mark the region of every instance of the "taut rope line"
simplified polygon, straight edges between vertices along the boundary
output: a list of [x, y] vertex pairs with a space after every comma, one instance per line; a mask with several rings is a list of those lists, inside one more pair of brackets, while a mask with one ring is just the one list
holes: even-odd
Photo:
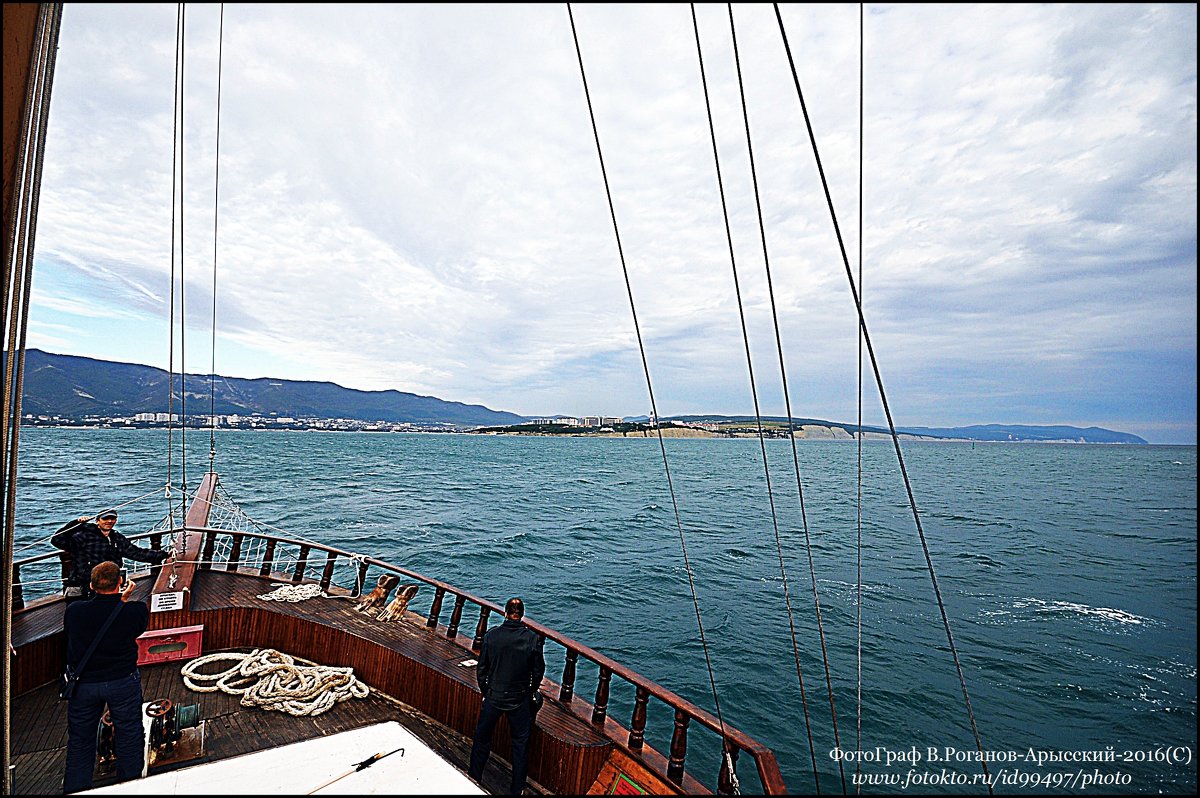
[[[818, 794], [820, 793], [819, 778], [814, 744], [791, 605], [785, 565], [783, 558], [777, 513], [774, 501], [760, 408], [753, 367], [743, 300], [738, 275], [727, 202], [724, 188], [711, 105], [694, 2], [690, 6], [698, 60], [706, 109], [716, 175], [732, 274], [744, 345], [750, 386], [756, 421], [764, 472], [765, 483], [781, 570], [795, 662], [813, 767], [814, 783]], [[734, 35], [734, 51], [736, 60], [736, 37]], [[730, 19], [732, 31], [732, 11], [730, 7]], [[740, 84], [740, 64], [738, 70]]]
[[[877, 360], [863, 313], [861, 299], [857, 290], [824, 169], [819, 154], [814, 132], [800, 85], [797, 71], [777, 2], [774, 6], [780, 32], [788, 59], [833, 224], [849, 285], [857, 311], [863, 339], [866, 345], [884, 412], [886, 417], [917, 530], [958, 677], [972, 731], [981, 757], [980, 762], [986, 778], [989, 774], [984, 750], [972, 708], [960, 659], [955, 644], [913, 492]], [[990, 777], [986, 781], [989, 794], [994, 793]]]
[[716, 713], [724, 739], [726, 734], [711, 661], [696, 591], [693, 572], [688, 555], [675, 491], [670, 471], [648, 365], [648, 360], [638, 319], [627, 265], [619, 232], [614, 203], [602, 152], [595, 115], [588, 86], [577, 32], [570, 3], [567, 7], [584, 90], [615, 237], [618, 253], [631, 310], [632, 319], [637, 340], [662, 457], [690, 590], [697, 619], [699, 633], [705, 658]]
[[217, 298], [218, 213], [219, 209], [219, 185], [220, 119], [223, 57], [223, 27], [224, 5], [222, 2], [220, 14], [217, 94], [215, 167], [214, 182], [213, 255], [212, 316], [211, 320], [212, 338], [211, 346], [212, 358], [209, 380], [210, 396], [210, 438], [209, 471], [213, 471], [216, 451], [215, 442], [215, 369]]
[[[856, 753], [861, 753], [862, 701], [862, 545], [863, 493], [862, 489], [863, 397], [863, 353], [862, 330], [857, 329], [858, 349], [857, 374], [858, 381], [857, 404], [858, 413], [857, 444], [857, 497], [856, 636]], [[858, 249], [858, 285], [860, 296], [863, 289], [863, 180], [864, 104], [864, 5], [860, 2], [859, 116]], [[855, 775], [861, 773], [862, 756], [856, 756]], [[856, 780], [856, 793], [861, 794], [861, 783]]]
[[[795, 475], [813, 597], [835, 742], [839, 751], [841, 746], [825, 635], [813, 555], [795, 434], [795, 430], [776, 301], [774, 293], [760, 192], [753, 150], [750, 126], [732, 6], [727, 4], [749, 160], [759, 230], [772, 317]], [[799, 656], [781, 541], [776, 523], [776, 543], [780, 566], [798, 676], [800, 672]], [[847, 792], [841, 757], [838, 761], [843, 793]], [[749, 361], [748, 337], [746, 341], [747, 357]], [[814, 760], [814, 780], [818, 779]], [[743, 334], [746, 334], [743, 320]], [[810, 748], [812, 743], [810, 729]], [[816, 786], [819, 793], [819, 781]]]

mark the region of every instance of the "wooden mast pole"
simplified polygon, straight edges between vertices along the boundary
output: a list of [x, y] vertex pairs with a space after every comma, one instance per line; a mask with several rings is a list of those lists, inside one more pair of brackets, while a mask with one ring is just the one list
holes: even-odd
[[0, 608], [3, 704], [0, 714], [0, 759], [2, 794], [12, 794], [11, 721], [13, 570], [13, 546], [18, 444], [26, 332], [41, 174], [62, 6], [58, 4], [3, 4], [3, 162], [0, 179], [2, 183], [3, 273], [0, 283], [0, 311], [3, 315], [3, 441], [0, 447], [0, 547], [3, 551], [0, 566]]

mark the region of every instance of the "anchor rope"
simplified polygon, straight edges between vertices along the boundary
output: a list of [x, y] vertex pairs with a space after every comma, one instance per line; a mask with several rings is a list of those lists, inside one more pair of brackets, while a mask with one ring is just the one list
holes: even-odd
[[[802, 523], [810, 575], [814, 605], [831, 714], [835, 744], [840, 750], [840, 740], [825, 633], [817, 584], [810, 532], [795, 434], [795, 430], [777, 307], [774, 291], [760, 190], [759, 186], [734, 17], [731, 4], [727, 4], [735, 64], [736, 68], [757, 217], [781, 380]], [[804, 691], [802, 672], [781, 540], [776, 522], [775, 537], [793, 650], [809, 734], [810, 752], [813, 759], [815, 788], [819, 794], [820, 790], [815, 754]], [[839, 757], [838, 764], [844, 794], [846, 789], [843, 765]], [[748, 363], [750, 351], [743, 315], [743, 329]], [[766, 451], [763, 443], [764, 469], [766, 468]], [[714, 135], [714, 159], [717, 154]], [[756, 414], [759, 408], [755, 397]], [[760, 440], [762, 435], [760, 418]]]
[[[370, 687], [354, 676], [352, 667], [325, 666], [272, 649], [255, 649], [251, 653], [225, 652], [210, 654], [191, 661], [180, 670], [185, 686], [196, 692], [220, 692], [241, 696], [239, 703], [243, 706], [252, 706], [271, 711], [279, 711], [296, 717], [320, 715], [340, 702], [355, 698], [365, 698], [371, 693]], [[218, 673], [204, 674], [199, 672], [200, 667], [219, 662], [234, 662], [232, 666]]]
[[838, 243], [844, 268], [855, 305], [863, 340], [866, 346], [884, 412], [886, 417], [924, 556], [963, 696], [969, 721], [980, 756], [980, 762], [985, 776], [989, 794], [994, 794], [987, 766], [985, 753], [974, 715], [959, 655], [956, 647], [928, 545], [911, 485], [891, 410], [886, 395], [878, 362], [868, 331], [860, 297], [855, 282], [826, 176], [799, 80], [798, 74], [778, 4], [774, 3], [774, 9], [795, 86]]
[[640, 354], [655, 426], [676, 524], [686, 573], [697, 622], [700, 640], [704, 654], [715, 711], [723, 738], [727, 738], [710, 654], [695, 585], [693, 570], [689, 558], [675, 491], [665, 447], [642, 334], [638, 318], [627, 264], [620, 235], [611, 188], [603, 155], [595, 113], [587, 81], [580, 43], [570, 3], [566, 3], [580, 71], [581, 78], [612, 223], [618, 253], [630, 306], [632, 319]]

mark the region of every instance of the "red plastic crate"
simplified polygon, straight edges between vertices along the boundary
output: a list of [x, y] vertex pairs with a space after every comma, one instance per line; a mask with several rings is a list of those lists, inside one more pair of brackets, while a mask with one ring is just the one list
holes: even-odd
[[203, 625], [146, 631], [137, 639], [138, 651], [138, 665], [158, 664], [164, 662], [194, 658], [200, 656], [202, 648]]

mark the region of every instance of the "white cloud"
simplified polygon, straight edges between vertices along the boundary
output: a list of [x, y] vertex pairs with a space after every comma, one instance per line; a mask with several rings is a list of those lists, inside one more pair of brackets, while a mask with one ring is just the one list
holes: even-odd
[[[646, 412], [645, 386], [566, 11], [560, 6], [231, 6], [226, 6], [220, 172], [218, 335], [246, 357], [229, 362], [236, 375], [326, 379], [359, 388], [396, 388], [523, 412]], [[1113, 349], [1138, 349], [1192, 364], [1191, 389], [1162, 403], [1163, 423], [1195, 419], [1196, 10], [1185, 6], [901, 6], [868, 6], [866, 24], [864, 303], [893, 401], [921, 423], [994, 420], [1014, 394], [1045, 410], [1045, 424], [1089, 412], [1052, 399], [1052, 378], [1025, 379], [1025, 368], [1102, 369]], [[748, 412], [744, 353], [688, 6], [574, 6], [629, 275], [662, 411]], [[169, 269], [174, 12], [169, 6], [70, 6], [64, 20], [39, 227], [40, 279], [34, 314], [67, 308], [67, 289], [84, 281], [128, 311], [166, 320]], [[797, 415], [853, 418], [856, 350], [854, 310], [772, 9], [738, 6], [734, 12], [773, 277]], [[858, 8], [854, 6], [785, 7], [788, 32], [851, 261], [858, 250]], [[724, 6], [697, 7], [746, 318], [768, 412], [781, 413], [775, 347], [727, 16]], [[201, 330], [211, 317], [217, 8], [192, 6], [188, 14], [185, 259], [189, 319]], [[1121, 417], [1122, 374], [1111, 374], [1105, 421]], [[162, 342], [147, 342], [146, 363], [161, 358]]]

